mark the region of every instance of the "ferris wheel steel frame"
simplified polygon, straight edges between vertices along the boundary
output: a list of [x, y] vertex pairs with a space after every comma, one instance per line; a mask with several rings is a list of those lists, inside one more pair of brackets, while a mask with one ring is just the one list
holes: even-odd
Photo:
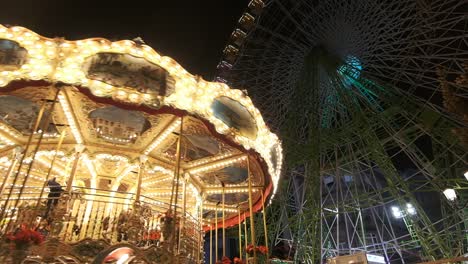
[[[452, 133], [455, 128], [466, 132], [468, 126], [463, 111], [447, 111], [447, 89], [452, 89], [452, 95], [466, 102], [468, 94], [466, 79], [468, 64], [468, 14], [462, 12], [468, 5], [468, 1], [346, 1], [324, 0], [313, 1], [277, 0], [266, 1], [252, 0], [243, 14], [226, 47], [215, 79], [239, 88], [246, 88], [254, 101], [262, 110], [269, 125], [281, 134], [286, 146], [286, 173], [275, 202], [269, 209], [271, 247], [282, 241], [289, 244], [297, 262], [318, 263], [327, 258], [364, 251], [383, 255], [387, 262], [397, 261], [430, 260], [462, 255], [468, 253], [467, 218], [468, 185], [462, 174], [468, 168], [466, 150], [463, 140]], [[420, 200], [426, 198], [424, 192], [436, 197], [442, 212], [437, 216]], [[447, 201], [441, 192], [448, 186], [457, 186], [459, 196], [456, 203]], [[404, 211], [400, 219], [393, 219], [391, 207], [405, 208], [409, 203], [414, 209], [414, 215]], [[402, 175], [401, 159], [415, 169], [407, 175]]]

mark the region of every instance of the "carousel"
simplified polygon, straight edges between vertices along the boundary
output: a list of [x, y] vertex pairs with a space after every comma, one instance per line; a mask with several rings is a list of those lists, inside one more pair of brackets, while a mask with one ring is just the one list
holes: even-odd
[[[100, 38], [72, 41], [60, 38], [48, 39], [22, 27], [5, 27], [0, 25], [0, 229], [1, 235], [0, 263], [203, 263], [206, 255], [210, 255], [210, 263], [222, 259], [225, 254], [225, 229], [233, 227], [239, 230], [238, 258], [256, 264], [260, 246], [256, 244], [254, 214], [263, 210], [275, 193], [281, 171], [282, 151], [278, 137], [269, 131], [259, 112], [244, 91], [233, 89], [222, 83], [209, 82], [190, 74], [171, 58], [160, 55], [139, 39], [113, 42]], [[206, 236], [210, 237], [210, 248], [222, 248], [222, 255], [218, 250], [202, 251]]]

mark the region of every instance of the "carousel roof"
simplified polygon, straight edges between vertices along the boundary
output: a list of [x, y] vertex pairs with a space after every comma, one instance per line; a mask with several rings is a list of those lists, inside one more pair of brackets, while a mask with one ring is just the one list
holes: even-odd
[[[214, 209], [221, 201], [221, 188], [225, 194], [225, 212], [229, 213], [226, 218], [234, 218], [240, 210], [248, 211], [247, 179], [248, 171], [252, 173], [252, 183], [256, 191], [253, 199], [257, 210], [262, 207], [262, 195], [271, 197], [275, 192], [281, 172], [282, 154], [281, 144], [277, 136], [270, 132], [257, 108], [243, 91], [229, 88], [226, 84], [206, 81], [189, 73], [171, 58], [159, 54], [147, 45], [127, 40], [113, 42], [100, 38], [72, 41], [60, 38], [48, 39], [22, 27], [5, 27], [0, 24], [0, 153], [5, 153], [17, 145], [24, 145], [31, 131], [31, 125], [43, 103], [58, 94], [58, 105], [51, 111], [43, 113], [52, 120], [45, 134], [32, 175], [40, 183], [42, 171], [47, 171], [62, 131], [68, 127], [70, 132], [66, 134], [53, 173], [65, 180], [68, 165], [73, 158], [73, 152], [77, 145], [86, 146], [86, 151], [78, 171], [78, 180], [87, 187], [114, 191], [131, 192], [135, 190], [136, 173], [141, 155], [148, 156], [148, 162], [143, 179], [143, 195], [169, 201], [174, 173], [179, 128], [183, 122], [183, 132], [180, 140], [183, 146], [180, 167], [192, 193], [202, 195], [206, 218], [213, 218]], [[5, 167], [8, 160], [3, 157], [0, 161]]]

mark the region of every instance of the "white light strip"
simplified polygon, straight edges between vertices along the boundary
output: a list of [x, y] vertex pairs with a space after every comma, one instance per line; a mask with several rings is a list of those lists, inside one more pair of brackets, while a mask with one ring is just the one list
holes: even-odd
[[[30, 174], [29, 177], [36, 180], [43, 182], [45, 181], [45, 178], [37, 176]], [[4, 166], [2, 165], [4, 164], [0, 165], [0, 169], [5, 171], [9, 170], [9, 166]], [[41, 174], [41, 171], [40, 171], [36, 169], [32, 169], [32, 171], [36, 173]], [[25, 176], [27, 174], [23, 171], [18, 174]], [[18, 173], [18, 171], [16, 170], [14, 171], [11, 172], [13, 173]], [[21, 187], [21, 185], [20, 185], [16, 185], [14, 186]], [[10, 186], [12, 185], [11, 183]]]
[[168, 196], [172, 195], [172, 192], [168, 191], [164, 192], [156, 192], [145, 194], [148, 196]]
[[131, 138], [126, 139], [122, 138], [112, 137], [106, 135], [101, 131], [98, 129], [97, 131], [100, 136], [105, 139], [111, 141], [117, 142], [126, 143], [130, 142], [137, 137], [136, 135], [131, 137]]
[[121, 161], [128, 162], [128, 158], [124, 156], [118, 155], [114, 155], [106, 153], [100, 153], [96, 155], [96, 158], [100, 159], [104, 159], [114, 161]]
[[168, 175], [172, 175], [172, 177], [174, 173], [173, 170], [170, 170], [165, 168], [161, 166], [155, 165], [157, 166], [155, 166], [151, 169], [147, 170], [146, 173], [150, 173], [161, 172], [164, 174]]
[[[10, 137], [15, 138], [19, 138], [19, 137], [18, 133], [9, 128], [6, 124], [2, 123], [0, 123], [0, 129], [10, 136]], [[5, 142], [8, 144], [6, 145], [14, 145], [14, 142], [9, 139], [6, 137], [0, 134], [0, 139]]]
[[77, 144], [83, 144], [83, 141], [80, 133], [78, 129], [74, 118], [71, 112], [71, 110], [67, 100], [64, 95], [61, 92], [58, 97], [59, 101], [61, 105], [70, 127], [73, 135]]
[[208, 163], [213, 162], [217, 160], [221, 160], [227, 158], [231, 156], [238, 155], [239, 153], [230, 152], [219, 155], [207, 158], [201, 159], [191, 162], [189, 162], [187, 163], [188, 167], [194, 167]]
[[145, 155], [147, 155], [152, 151], [160, 144], [180, 125], [181, 121], [178, 117], [167, 129], [152, 142], [144, 152]]
[[[206, 210], [210, 210], [223, 211], [223, 210], [221, 206], [216, 207], [210, 206], [204, 206], [203, 209]], [[227, 212], [237, 213], [239, 212], [238, 209], [234, 209], [226, 208], [225, 206], [224, 211]]]
[[161, 179], [150, 181], [144, 181], [146, 182], [142, 183], [142, 187], [145, 187], [153, 185], [157, 183], [168, 181], [174, 178], [172, 177], [174, 176], [169, 176]]
[[[42, 156], [38, 156], [36, 160], [37, 161], [48, 169], [50, 168], [51, 162], [45, 161]], [[55, 165], [52, 169], [52, 173], [53, 172], [61, 177], [66, 178], [66, 174], [65, 171], [62, 170], [57, 168]]]
[[[90, 192], [91, 196], [96, 194], [97, 180], [97, 173], [94, 166], [93, 161], [89, 159], [88, 155], [84, 152], [82, 155], [83, 160], [91, 175], [90, 184], [91, 189]], [[93, 205], [93, 201], [87, 201], [86, 204], [86, 208], [84, 216], [83, 221], [87, 223], [91, 214]]]
[[[246, 189], [227, 189], [226, 188], [225, 193], [247, 193], [249, 191], [247, 187]], [[222, 192], [222, 190], [206, 190], [206, 193], [211, 194], [221, 194]], [[252, 192], [256, 192], [259, 190], [257, 189], [252, 189]]]
[[152, 185], [156, 183], [167, 181], [173, 179], [174, 175], [173, 176], [174, 172], [163, 167], [155, 165], [152, 169], [144, 172], [149, 173], [161, 172], [166, 175], [168, 176], [160, 179], [154, 180], [151, 181], [150, 179], [154, 177], [145, 177], [143, 180], [142, 187], [146, 187]]
[[110, 192], [109, 202], [108, 206], [106, 210], [107, 214], [111, 214], [113, 207], [115, 199], [116, 191], [117, 191], [121, 181], [125, 177], [135, 168], [138, 166], [136, 165], [130, 165], [115, 179], [113, 184], [111, 188], [111, 194]]
[[97, 186], [97, 173], [94, 165], [93, 162], [86, 153], [83, 153], [82, 156], [84, 162], [91, 176], [90, 182], [93, 194], [97, 191], [95, 189]]
[[130, 172], [139, 167], [136, 165], [130, 165], [115, 179], [113, 184], [110, 190], [114, 192], [117, 191], [119, 186], [121, 182]]
[[124, 210], [128, 210], [131, 200], [131, 197], [135, 194], [137, 186], [135, 184], [128, 192], [127, 196], [125, 200], [125, 205], [123, 206]]
[[197, 173], [198, 173], [215, 169], [218, 169], [223, 168], [231, 164], [232, 164], [246, 160], [246, 156], [240, 156], [242, 157], [237, 157], [226, 160], [220, 161], [215, 161], [206, 166], [200, 167], [193, 169], [189, 169], [188, 172], [196, 174]]

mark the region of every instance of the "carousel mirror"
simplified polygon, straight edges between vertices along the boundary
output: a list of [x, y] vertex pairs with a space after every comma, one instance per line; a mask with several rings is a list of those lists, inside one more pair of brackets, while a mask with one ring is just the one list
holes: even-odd
[[255, 139], [257, 135], [257, 125], [255, 120], [248, 110], [244, 106], [238, 102], [226, 96], [222, 96], [214, 100], [211, 107], [216, 118], [217, 118], [227, 125], [228, 127], [236, 129], [242, 135], [251, 139]]
[[26, 62], [28, 51], [22, 47], [16, 42], [9, 40], [4, 39], [0, 39], [0, 70], [5, 71], [17, 70]]

